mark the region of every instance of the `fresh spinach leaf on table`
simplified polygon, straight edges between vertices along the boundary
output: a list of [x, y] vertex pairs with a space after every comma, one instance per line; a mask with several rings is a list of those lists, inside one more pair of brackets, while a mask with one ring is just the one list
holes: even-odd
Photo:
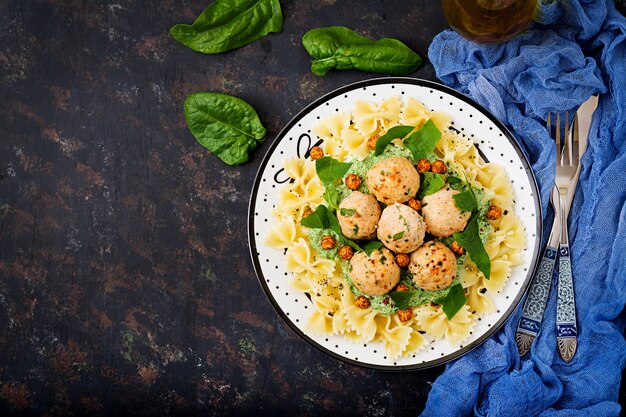
[[385, 38], [375, 41], [361, 35], [346, 27], [336, 26], [319, 28], [308, 31], [302, 38], [303, 45], [309, 54], [314, 58], [311, 69], [314, 74], [321, 76], [326, 75], [330, 69], [335, 68], [340, 70], [351, 69], [394, 75], [407, 75], [415, 71], [422, 63], [421, 57], [397, 39]]
[[199, 143], [228, 164], [235, 165], [247, 162], [250, 152], [255, 149], [265, 136], [266, 130], [261, 123], [255, 110], [246, 102], [238, 98], [225, 94], [209, 92], [195, 93], [187, 97], [184, 104], [184, 113], [189, 129]]
[[272, 32], [281, 32], [283, 20], [280, 4], [278, 0], [216, 0], [207, 7], [191, 25], [181, 24], [173, 26], [170, 30], [170, 35], [179, 42], [198, 52], [209, 54], [214, 54], [237, 48], [250, 43]]

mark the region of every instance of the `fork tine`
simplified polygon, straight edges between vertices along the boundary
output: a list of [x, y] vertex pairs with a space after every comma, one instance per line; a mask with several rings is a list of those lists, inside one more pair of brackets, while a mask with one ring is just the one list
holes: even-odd
[[563, 160], [563, 165], [572, 166], [572, 148], [570, 131], [569, 124], [569, 112], [565, 111], [565, 123], [563, 129], [563, 136], [564, 134], [563, 140], [564, 144], [563, 145], [563, 151], [564, 155]]
[[555, 138], [556, 146], [557, 164], [563, 165], [562, 164], [561, 139], [560, 112], [556, 112], [556, 125]]
[[578, 116], [574, 113], [574, 119], [572, 123], [572, 130], [571, 134], [572, 138], [572, 165], [577, 165], [580, 158], [580, 143], [578, 139]]
[[568, 113], [567, 111], [566, 113], [566, 118], [565, 133], [566, 137], [567, 159], [568, 157], [567, 165], [572, 166], [574, 166], [573, 151], [573, 136], [571, 133], [569, 124], [567, 123]]
[[547, 116], [546, 123], [546, 127], [550, 136], [551, 136], [551, 114], [549, 111]]

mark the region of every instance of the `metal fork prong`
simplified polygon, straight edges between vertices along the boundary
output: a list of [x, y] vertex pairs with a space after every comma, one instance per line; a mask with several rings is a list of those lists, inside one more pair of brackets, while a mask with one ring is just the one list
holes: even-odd
[[573, 119], [572, 127], [573, 147], [572, 145], [573, 151], [573, 161], [579, 161], [580, 159], [580, 145], [578, 127], [578, 118], [576, 114]]
[[560, 118], [560, 114], [558, 111], [556, 114], [556, 127], [555, 131], [556, 153], [556, 157], [557, 165], [562, 165], [562, 161], [561, 140], [561, 131]]
[[566, 155], [563, 159], [563, 165], [567, 165], [572, 166], [572, 144], [571, 140], [572, 138], [569, 133], [569, 112], [565, 112], [565, 124], [563, 127], [563, 153]]
[[549, 111], [547, 116], [546, 123], [546, 127], [550, 137], [551, 135], [552, 137], [551, 128], [551, 114]]
[[569, 166], [572, 166], [572, 147], [570, 131], [569, 126], [569, 112], [565, 112], [565, 122], [563, 130], [564, 138], [564, 149], [565, 157], [563, 163]]

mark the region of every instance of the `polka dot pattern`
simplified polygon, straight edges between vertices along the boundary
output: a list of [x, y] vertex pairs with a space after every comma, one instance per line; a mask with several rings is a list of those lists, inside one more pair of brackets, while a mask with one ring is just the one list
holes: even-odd
[[[250, 238], [254, 263], [261, 285], [279, 313], [294, 330], [315, 346], [332, 355], [347, 362], [379, 369], [415, 369], [436, 365], [455, 358], [473, 348], [501, 325], [518, 303], [534, 268], [539, 246], [537, 236], [541, 236], [540, 230], [536, 186], [527, 162], [513, 143], [515, 139], [486, 111], [474, 105], [464, 96], [438, 84], [417, 80], [387, 78], [367, 81], [343, 88], [324, 97], [296, 116], [274, 142], [264, 161], [254, 186], [250, 207]], [[292, 287], [290, 274], [285, 271], [284, 252], [264, 246], [264, 239], [273, 223], [272, 208], [276, 205], [278, 191], [285, 181], [280, 175], [283, 159], [306, 155], [316, 139], [310, 137], [310, 130], [317, 120], [334, 111], [349, 111], [357, 99], [379, 102], [393, 96], [412, 97], [422, 102], [427, 107], [452, 115], [454, 129], [469, 137], [479, 145], [479, 151], [488, 161], [497, 163], [505, 167], [514, 189], [516, 206], [515, 211], [527, 232], [526, 248], [522, 253], [525, 263], [512, 269], [511, 278], [498, 296], [493, 298], [496, 312], [478, 319], [470, 337], [457, 345], [450, 345], [445, 339], [436, 341], [414, 354], [390, 360], [381, 342], [356, 343], [337, 335], [308, 334], [305, 326], [314, 309], [309, 297]], [[299, 139], [308, 136], [308, 142]]]

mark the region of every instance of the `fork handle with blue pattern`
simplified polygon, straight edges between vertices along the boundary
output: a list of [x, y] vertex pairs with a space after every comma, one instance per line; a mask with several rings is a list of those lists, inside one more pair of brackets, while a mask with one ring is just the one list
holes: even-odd
[[569, 244], [566, 242], [560, 244], [559, 253], [559, 269], [557, 289], [558, 293], [557, 304], [557, 345], [560, 356], [566, 362], [570, 362], [577, 350], [577, 337], [578, 333], [577, 328], [573, 282]]
[[517, 329], [515, 339], [520, 356], [524, 356], [529, 351], [532, 344], [540, 332], [541, 325], [551, 287], [552, 277], [554, 269], [557, 252], [557, 248], [547, 246], [532, 282], [523, 307], [522, 314]]
[[532, 279], [530, 288], [529, 288], [515, 336], [516, 344], [521, 357], [530, 350], [532, 344], [540, 332], [541, 325], [551, 287], [554, 268], [558, 251], [558, 247], [561, 231], [561, 221], [560, 198], [558, 188], [554, 186], [551, 195], [551, 202], [554, 209], [555, 216], [547, 246], [539, 265]]

